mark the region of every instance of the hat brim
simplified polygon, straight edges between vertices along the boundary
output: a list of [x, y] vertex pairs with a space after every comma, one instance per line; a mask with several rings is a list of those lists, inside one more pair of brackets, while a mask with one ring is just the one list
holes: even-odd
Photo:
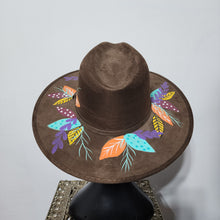
[[[74, 71], [63, 76], [52, 82], [41, 94], [35, 106], [33, 114], [33, 129], [36, 140], [40, 148], [45, 155], [52, 163], [65, 172], [74, 176], [88, 181], [100, 183], [118, 183], [135, 181], [151, 175], [165, 168], [180, 156], [190, 141], [193, 130], [193, 115], [189, 104], [186, 98], [179, 88], [172, 82], [158, 74], [150, 72], [150, 85], [152, 105], [151, 113], [147, 121], [138, 129], [129, 133], [115, 136], [109, 136], [98, 133], [85, 123], [81, 122], [77, 117], [76, 110], [80, 105], [72, 95], [77, 91], [79, 71]], [[161, 96], [161, 91], [165, 92]]]

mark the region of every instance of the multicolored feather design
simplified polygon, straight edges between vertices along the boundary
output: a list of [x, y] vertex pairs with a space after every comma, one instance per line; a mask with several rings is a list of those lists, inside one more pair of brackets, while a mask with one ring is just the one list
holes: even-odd
[[[58, 133], [56, 133], [54, 141], [52, 143], [53, 147], [51, 153], [53, 154], [57, 151], [58, 147], [59, 149], [63, 149], [64, 143], [63, 145], [63, 141], [66, 141], [68, 138], [69, 146], [73, 144], [79, 145], [78, 154], [80, 158], [81, 154], [82, 148], [84, 151], [86, 161], [88, 159], [92, 160], [91, 153], [92, 155], [92, 151], [86, 146], [90, 140], [90, 138], [86, 132], [84, 128], [84, 126], [82, 126], [80, 122], [72, 111], [68, 109], [60, 107], [57, 107], [58, 112], [62, 115], [64, 116], [68, 116], [68, 114], [70, 118], [67, 118], [61, 119], [52, 123], [48, 125], [49, 128], [54, 130], [58, 130]], [[68, 134], [65, 133], [68, 132]]]
[[138, 131], [113, 138], [106, 142], [104, 146], [103, 145], [99, 159], [100, 160], [106, 159], [108, 158], [117, 157], [123, 154], [122, 161], [121, 159], [122, 167], [122, 168], [125, 172], [130, 170], [131, 165], [132, 167], [133, 158], [136, 154], [135, 150], [136, 151], [139, 151], [151, 153], [154, 153], [155, 151], [145, 139], [148, 138], [152, 139], [153, 138], [159, 138], [159, 137], [161, 133], [158, 133], [154, 131], [147, 131], [143, 132], [142, 130], [138, 130]]
[[161, 84], [161, 87], [153, 91], [152, 91], [150, 95], [152, 104], [151, 107], [153, 112], [161, 119], [172, 126], [174, 125], [174, 123], [178, 125], [179, 126], [181, 126], [181, 124], [178, 119], [175, 118], [171, 113], [167, 112], [167, 110], [171, 110], [177, 112], [179, 112], [179, 109], [173, 105], [170, 101], [166, 101], [171, 99], [175, 95], [175, 91], [173, 91], [169, 92], [169, 87], [167, 82], [163, 82], [165, 83]]
[[133, 163], [134, 158], [136, 155], [136, 151], [151, 153], [155, 153], [156, 152], [152, 146], [147, 142], [147, 139], [160, 138], [164, 133], [164, 127], [163, 121], [164, 121], [172, 126], [174, 125], [174, 123], [180, 126], [181, 124], [172, 114], [167, 112], [166, 110], [171, 110], [175, 112], [179, 112], [179, 110], [171, 103], [167, 100], [171, 99], [175, 94], [175, 91], [169, 92], [169, 86], [167, 82], [164, 82], [160, 87], [151, 92], [150, 96], [152, 104], [151, 106], [152, 110], [155, 114], [153, 116], [153, 125], [154, 131], [148, 131], [138, 130], [132, 133], [128, 133], [111, 139], [105, 143], [105, 144], [102, 148], [99, 159], [100, 160], [122, 156], [121, 163], [121, 169], [125, 171], [125, 172], [129, 171]]
[[74, 95], [76, 95], [76, 106], [79, 107], [80, 107], [80, 105], [78, 100], [77, 91], [74, 89], [70, 87], [65, 85], [65, 86], [61, 87], [63, 88], [57, 88], [61, 91], [58, 93], [54, 93], [48, 94], [48, 96], [54, 99], [55, 98], [60, 100], [56, 101], [53, 105], [60, 105], [70, 101], [73, 99]]

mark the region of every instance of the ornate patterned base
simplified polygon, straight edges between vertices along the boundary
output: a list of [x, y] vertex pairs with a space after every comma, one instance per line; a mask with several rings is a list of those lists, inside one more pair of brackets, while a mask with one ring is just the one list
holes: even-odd
[[[71, 219], [68, 214], [69, 205], [71, 200], [74, 196], [81, 188], [87, 184], [87, 182], [85, 181], [60, 181], [57, 188], [56, 192], [49, 210], [46, 220], [69, 220]], [[136, 183], [142, 190], [145, 194], [146, 193], [153, 203], [154, 205], [154, 210], [155, 212], [153, 217], [152, 220], [163, 220], [159, 207], [158, 203], [155, 197], [151, 188], [148, 180], [137, 181]]]

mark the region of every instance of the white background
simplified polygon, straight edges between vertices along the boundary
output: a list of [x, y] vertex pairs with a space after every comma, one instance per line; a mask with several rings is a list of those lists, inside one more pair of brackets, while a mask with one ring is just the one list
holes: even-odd
[[214, 220], [220, 219], [220, 178], [219, 165], [220, 145], [219, 141], [220, 105], [219, 99], [220, 65], [220, 0], [214, 0], [144, 0], [108, 0], [77, 1], [71, 0], [0, 0], [0, 68], [1, 84], [0, 101], [1, 105], [0, 142], [0, 219], [38, 220], [45, 219], [59, 180], [73, 180], [72, 176], [66, 174], [50, 163], [38, 148], [32, 133], [32, 113], [35, 102], [42, 91], [50, 82], [63, 74], [78, 69], [82, 59], [90, 49], [102, 41], [117, 42], [127, 42], [137, 49], [145, 58], [149, 66], [150, 70], [161, 74], [173, 81], [184, 92], [192, 107], [195, 121], [193, 137], [188, 148], [180, 158], [165, 170], [151, 177], [150, 181], [160, 202], [161, 209], [165, 220], [199, 220], [203, 219]]

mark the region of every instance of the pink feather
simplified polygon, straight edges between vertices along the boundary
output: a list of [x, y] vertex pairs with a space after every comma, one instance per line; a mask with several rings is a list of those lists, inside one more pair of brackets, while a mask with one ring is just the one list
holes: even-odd
[[70, 97], [66, 94], [61, 92], [57, 93], [48, 94], [49, 97], [59, 99], [67, 97]]
[[74, 114], [75, 113], [70, 110], [66, 108], [61, 107], [57, 107], [58, 112], [62, 115], [68, 118], [76, 118], [76, 115]]
[[160, 105], [163, 109], [168, 110], [173, 110], [171, 111], [179, 112], [179, 108], [178, 110], [171, 102], [163, 100], [162, 99], [158, 105], [159, 107]]

